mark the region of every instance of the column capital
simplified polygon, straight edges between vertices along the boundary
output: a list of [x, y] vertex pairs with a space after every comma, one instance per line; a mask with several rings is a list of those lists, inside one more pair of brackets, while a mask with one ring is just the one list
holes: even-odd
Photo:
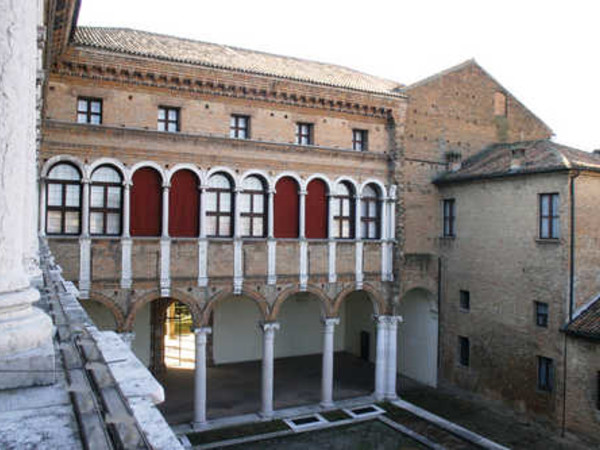
[[169, 182], [166, 182], [162, 184], [162, 186], [163, 190], [167, 190], [170, 189], [171, 185]]
[[261, 322], [260, 325], [261, 329], [266, 333], [269, 332], [273, 332], [280, 329], [280, 323], [278, 322]]
[[207, 335], [212, 333], [212, 328], [210, 327], [198, 327], [193, 330], [195, 335]]
[[328, 317], [323, 319], [322, 318], [322, 322], [325, 327], [332, 327], [339, 324], [340, 322], [340, 318], [338, 317]]
[[306, 189], [300, 189], [298, 193], [301, 196], [306, 196], [308, 192]]
[[85, 176], [83, 178], [82, 176], [81, 183], [84, 184], [89, 184], [91, 183], [91, 179], [89, 177]]

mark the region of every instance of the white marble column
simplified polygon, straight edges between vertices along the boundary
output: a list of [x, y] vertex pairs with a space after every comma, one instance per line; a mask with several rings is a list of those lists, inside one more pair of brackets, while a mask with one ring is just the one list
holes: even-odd
[[362, 289], [364, 277], [363, 270], [363, 246], [362, 235], [361, 212], [361, 196], [356, 194], [355, 199], [355, 237], [356, 241], [355, 246], [355, 281], [356, 289], [358, 290]]
[[83, 183], [81, 204], [82, 206], [81, 221], [80, 252], [79, 284], [78, 286], [81, 300], [89, 298], [89, 294], [91, 283], [91, 244], [89, 226], [89, 208], [90, 186], [90, 181], [88, 178], [84, 178], [82, 182]]
[[170, 296], [170, 249], [169, 226], [169, 197], [170, 185], [164, 183], [162, 193], [162, 230], [160, 244], [160, 284], [161, 296], [166, 297]]
[[328, 197], [328, 279], [329, 283], [334, 283], [337, 281], [336, 266], [336, 242], [334, 236], [334, 213], [333, 213], [335, 197], [333, 194], [329, 194]]
[[206, 358], [206, 351], [207, 335], [211, 333], [211, 328], [207, 327], [202, 327], [194, 330], [196, 347], [195, 350], [195, 369], [194, 380], [195, 384], [194, 391], [194, 428], [202, 428], [206, 423], [206, 405], [207, 401], [206, 390], [207, 379]]
[[208, 187], [207, 185], [199, 185], [200, 198], [199, 221], [198, 257], [198, 286], [203, 287], [208, 286], [208, 242], [206, 234], [206, 201], [205, 194]]
[[121, 277], [120, 286], [124, 289], [129, 289], [132, 285], [132, 240], [130, 234], [130, 192], [131, 184], [127, 181], [123, 183], [123, 208], [122, 227], [121, 250]]
[[267, 275], [267, 283], [270, 285], [276, 285], [276, 240], [274, 237], [274, 197], [275, 191], [271, 189], [268, 194], [268, 225], [267, 234], [268, 238], [267, 243], [268, 248]]
[[386, 388], [386, 371], [387, 363], [386, 365], [387, 353], [387, 316], [381, 315], [375, 317], [377, 325], [376, 356], [375, 379], [375, 397], [379, 402], [385, 398]]
[[328, 408], [333, 406], [333, 378], [334, 356], [334, 336], [335, 326], [339, 324], [340, 318], [326, 318], [323, 322], [323, 343], [322, 366], [322, 379], [321, 402], [321, 407]]
[[265, 419], [271, 418], [273, 414], [273, 395], [274, 373], [274, 343], [275, 331], [281, 327], [278, 322], [266, 322], [261, 325], [263, 332], [263, 345], [262, 368], [262, 381], [261, 385], [262, 401], [260, 415]]
[[397, 375], [397, 333], [398, 323], [402, 322], [402, 316], [388, 316], [388, 325], [387, 348], [388, 352], [387, 356], [386, 379], [386, 399], [391, 400], [397, 399], [396, 385]]
[[162, 229], [161, 237], [164, 239], [169, 237], [169, 198], [170, 184], [164, 184], [162, 188], [162, 216], [161, 231]]
[[388, 273], [388, 281], [394, 281], [393, 261], [394, 245], [396, 237], [396, 232], [395, 228], [396, 224], [396, 194], [397, 186], [393, 184], [390, 188], [390, 197], [388, 223], [388, 263], [387, 265], [389, 270]]
[[234, 259], [233, 290], [234, 294], [241, 294], [243, 287], [244, 272], [243, 263], [243, 246], [241, 220], [241, 206], [240, 208], [242, 188], [235, 189], [234, 208], [234, 238], [233, 242], [234, 248]]
[[299, 191], [299, 239], [305, 239], [306, 212], [306, 199], [307, 191], [303, 189]]
[[[33, 237], [26, 235], [31, 232], [24, 209], [27, 204], [27, 173], [35, 163], [36, 133], [36, 106], [37, 2], [0, 0], [0, 58], [2, 69], [0, 73], [0, 109], [2, 116], [0, 123], [1, 160], [0, 173], [0, 294], [0, 389], [5, 389], [54, 383], [54, 350], [52, 342], [53, 325], [51, 319], [39, 309], [32, 307], [32, 303], [39, 299], [39, 292], [31, 287], [29, 278], [22, 263], [28, 244]], [[36, 204], [28, 204], [33, 208]]]
[[381, 221], [380, 225], [381, 241], [381, 281], [387, 281], [388, 279], [389, 268], [388, 267], [388, 234], [389, 230], [388, 221], [388, 217], [389, 201], [388, 197], [384, 196], [382, 200], [381, 207]]

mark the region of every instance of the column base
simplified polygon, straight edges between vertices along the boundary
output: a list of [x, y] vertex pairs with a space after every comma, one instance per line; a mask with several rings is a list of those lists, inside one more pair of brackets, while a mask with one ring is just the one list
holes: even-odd
[[269, 412], [260, 411], [258, 414], [259, 418], [264, 421], [267, 421], [272, 419], [274, 415], [274, 413], [273, 411]]
[[398, 395], [396, 394], [386, 394], [385, 396], [385, 400], [390, 401], [394, 401], [399, 399]]
[[0, 378], [0, 390], [53, 384], [56, 380], [55, 375], [55, 354], [52, 340], [39, 347], [30, 350], [9, 355], [0, 355], [0, 372], [3, 372]]
[[327, 402], [322, 402], [320, 403], [320, 407], [324, 409], [330, 409], [335, 407], [335, 403], [332, 401], [325, 401]]
[[199, 422], [195, 422], [194, 420], [191, 425], [193, 430], [195, 431], [199, 431], [206, 430], [208, 427], [209, 429], [208, 423], [207, 421]]
[[380, 402], [386, 400], [386, 396], [384, 393], [380, 393], [374, 392], [372, 395], [372, 397], [376, 400], [374, 401]]

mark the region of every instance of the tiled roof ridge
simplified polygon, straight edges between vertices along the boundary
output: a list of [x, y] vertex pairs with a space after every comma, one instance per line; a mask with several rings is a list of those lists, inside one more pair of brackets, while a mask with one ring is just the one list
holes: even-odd
[[[215, 43], [167, 34], [124, 27], [84, 26], [78, 26], [72, 41], [75, 46], [88, 47], [102, 49], [114, 52], [154, 58], [208, 67], [269, 76], [314, 84], [329, 86], [382, 95], [398, 97], [403, 97], [406, 95], [401, 91], [404, 86], [402, 83], [366, 73], [346, 66], [273, 53], [243, 48], [235, 46]], [[240, 59], [252, 63], [248, 56], [255, 55], [307, 64], [325, 69], [337, 69], [345, 77], [354, 75], [366, 84], [379, 82], [390, 86], [374, 86], [370, 89], [359, 86], [350, 86], [341, 82], [337, 83], [318, 79], [304, 74], [292, 76], [258, 68], [242, 67], [172, 55], [161, 55], [155, 54], [150, 51], [141, 51], [133, 49], [128, 49], [114, 41], [114, 36], [107, 32], [123, 32], [140, 37], [148, 36], [160, 39], [171, 39], [184, 42], [212, 47], [235, 52]], [[109, 42], [114, 42], [115, 48], [108, 43], [98, 42], [98, 38], [104, 39]], [[84, 33], [83, 37], [79, 33]]]

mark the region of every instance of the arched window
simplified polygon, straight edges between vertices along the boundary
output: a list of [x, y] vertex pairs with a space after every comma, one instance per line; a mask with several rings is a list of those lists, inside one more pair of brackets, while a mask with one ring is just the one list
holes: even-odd
[[133, 175], [130, 199], [130, 232], [132, 236], [159, 236], [161, 232], [162, 190], [161, 176], [155, 169], [148, 167], [144, 167], [135, 171]]
[[278, 181], [275, 188], [276, 192], [274, 198], [274, 236], [277, 238], [298, 238], [299, 234], [299, 187], [296, 181], [292, 178], [288, 177], [284, 177]]
[[47, 178], [46, 215], [47, 213], [46, 228], [47, 234], [65, 234], [76, 235], [80, 233], [81, 229], [81, 175], [78, 169], [72, 165], [67, 163], [61, 163], [54, 166], [50, 171]]
[[116, 169], [110, 166], [101, 166], [94, 171], [91, 178], [90, 197], [90, 233], [94, 235], [118, 235], [121, 233], [122, 189], [122, 177]]
[[339, 182], [335, 189], [335, 195], [333, 201], [333, 218], [334, 224], [333, 237], [339, 239], [349, 239], [354, 237], [354, 226], [355, 212], [354, 208], [355, 202], [352, 188], [347, 182]]
[[362, 230], [361, 234], [363, 239], [378, 239], [380, 236], [381, 208], [381, 203], [377, 188], [373, 185], [368, 185], [363, 189], [361, 201], [361, 220]]
[[322, 239], [327, 238], [327, 185], [321, 180], [315, 179], [310, 182], [307, 187], [305, 225], [306, 237], [310, 239]]
[[241, 194], [240, 202], [241, 232], [242, 236], [247, 237], [264, 237], [266, 230], [266, 220], [267, 216], [265, 212], [266, 204], [266, 192], [264, 183], [258, 176], [250, 176], [245, 178], [242, 184], [243, 191]]
[[210, 177], [209, 182], [209, 187], [206, 194], [206, 224], [207, 228], [206, 233], [209, 236], [224, 237], [231, 237], [233, 234], [233, 189], [231, 181], [226, 175], [218, 173]]
[[194, 237], [198, 236], [199, 226], [199, 200], [200, 202], [198, 187], [199, 181], [197, 175], [190, 170], [179, 170], [171, 177], [171, 185], [169, 195], [169, 235], [172, 237]]

